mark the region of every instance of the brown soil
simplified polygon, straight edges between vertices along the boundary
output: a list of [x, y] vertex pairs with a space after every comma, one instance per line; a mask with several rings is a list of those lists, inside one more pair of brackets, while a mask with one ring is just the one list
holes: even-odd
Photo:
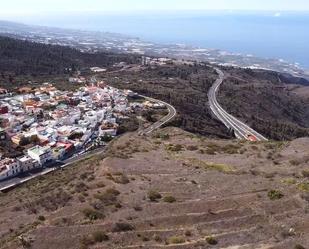
[[[112, 142], [105, 158], [99, 156], [88, 159], [70, 168], [33, 181], [1, 196], [0, 237], [0, 248], [21, 248], [21, 241], [35, 249], [104, 248], [180, 248], [227, 248], [231, 249], [272, 248], [301, 248], [295, 245], [309, 246], [309, 194], [308, 167], [309, 155], [308, 151], [309, 139], [305, 138], [286, 143], [272, 142], [259, 143], [241, 142], [234, 140], [211, 140], [191, 134], [175, 128], [166, 128], [151, 137], [139, 137], [135, 133], [127, 134]], [[108, 236], [108, 240], [100, 239], [93, 234], [99, 232]], [[17, 238], [22, 233], [23, 239]]]

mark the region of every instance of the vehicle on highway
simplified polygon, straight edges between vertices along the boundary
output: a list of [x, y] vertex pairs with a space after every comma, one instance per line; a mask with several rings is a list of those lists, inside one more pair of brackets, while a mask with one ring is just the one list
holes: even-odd
[[253, 142], [257, 142], [258, 140], [256, 136], [255, 138], [255, 136], [251, 134], [247, 134], [247, 137], [249, 141]]

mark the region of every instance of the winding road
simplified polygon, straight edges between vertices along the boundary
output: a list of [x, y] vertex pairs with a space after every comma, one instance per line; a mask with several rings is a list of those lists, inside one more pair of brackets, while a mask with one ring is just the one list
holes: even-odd
[[214, 115], [229, 129], [233, 130], [235, 134], [235, 136], [239, 139], [243, 139], [253, 141], [267, 141], [267, 138], [266, 138], [262, 135], [251, 128], [250, 127], [233, 116], [225, 111], [218, 102], [217, 99], [217, 93], [221, 84], [222, 84], [225, 76], [223, 72], [218, 68], [214, 68], [218, 74], [220, 76], [219, 77], [215, 82], [211, 88], [208, 93], [208, 98], [210, 107]]
[[151, 133], [155, 130], [159, 128], [171, 120], [176, 116], [177, 112], [175, 108], [171, 105], [163, 101], [155, 99], [145, 96], [139, 95], [142, 97], [150, 101], [165, 105], [167, 108], [169, 113], [161, 119], [150, 126], [143, 130], [138, 133], [140, 135], [147, 135]]

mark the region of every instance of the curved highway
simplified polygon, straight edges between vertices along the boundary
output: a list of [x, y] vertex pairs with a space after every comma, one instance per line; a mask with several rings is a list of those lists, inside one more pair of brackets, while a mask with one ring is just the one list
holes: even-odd
[[220, 86], [223, 82], [224, 78], [224, 73], [218, 68], [214, 68], [218, 74], [220, 76], [219, 77], [215, 82], [211, 88], [208, 93], [208, 98], [210, 107], [214, 115], [229, 129], [233, 130], [235, 134], [235, 136], [239, 139], [243, 139], [253, 141], [267, 141], [267, 138], [257, 132], [236, 118], [225, 111], [218, 102], [216, 96]]
[[151, 133], [155, 130], [159, 128], [171, 120], [176, 116], [177, 112], [175, 108], [171, 105], [163, 101], [151, 98], [146, 96], [140, 95], [142, 97], [150, 101], [165, 105], [167, 108], [169, 113], [161, 119], [138, 133], [140, 135], [147, 135]]

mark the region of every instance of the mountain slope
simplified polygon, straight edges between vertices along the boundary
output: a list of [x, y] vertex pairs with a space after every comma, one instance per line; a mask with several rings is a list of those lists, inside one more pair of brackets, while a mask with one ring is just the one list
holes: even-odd
[[164, 248], [182, 249], [201, 248], [239, 248], [243, 249], [274, 248], [302, 248], [295, 245], [309, 246], [308, 229], [308, 180], [306, 174], [308, 139], [300, 139], [289, 143], [273, 142], [265, 142], [254, 145], [249, 142], [240, 142], [236, 140], [221, 140], [207, 139], [173, 128], [166, 128], [150, 137], [141, 137], [136, 134], [127, 134], [119, 138], [111, 144], [106, 155], [90, 158], [64, 170], [42, 177], [1, 196], [0, 239], [0, 247], [6, 249], [18, 248], [21, 242], [17, 235], [23, 234], [23, 239], [33, 249], [120, 248], [143, 248], [147, 249]]
[[113, 65], [114, 63], [123, 61], [130, 63], [134, 63], [138, 62], [138, 57], [133, 55], [126, 55], [106, 53], [95, 53], [97, 54], [82, 53], [78, 50], [67, 47], [52, 45], [48, 45], [18, 40], [11, 38], [0, 36], [0, 73], [6, 74], [23, 75], [31, 74], [35, 75], [54, 74], [52, 75], [67, 73], [71, 70], [79, 69], [83, 67], [96, 66], [100, 66], [104, 67]]
[[298, 137], [304, 137], [309, 135], [309, 104], [308, 100], [297, 95], [291, 90], [290, 85], [292, 84], [305, 86], [308, 88], [309, 82], [304, 79], [298, 78], [288, 75], [283, 75], [279, 73], [261, 70], [233, 69], [224, 68], [226, 76], [226, 79], [220, 88], [218, 100], [228, 112], [235, 116], [240, 118], [247, 123], [253, 128], [260, 132], [267, 137], [278, 140], [283, 140], [294, 139]]

